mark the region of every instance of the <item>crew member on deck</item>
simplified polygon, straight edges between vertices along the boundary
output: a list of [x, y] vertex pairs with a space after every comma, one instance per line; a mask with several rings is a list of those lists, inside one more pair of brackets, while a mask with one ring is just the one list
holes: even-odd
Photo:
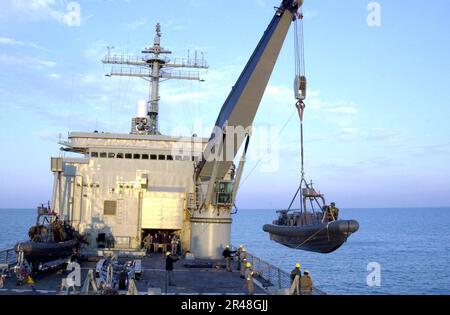
[[252, 268], [251, 267], [251, 263], [249, 262], [246, 263], [246, 267], [245, 276], [246, 284], [248, 295], [253, 295], [255, 290], [254, 291], [253, 275], [254, 273]]
[[226, 247], [222, 254], [225, 260], [226, 264], [226, 268], [228, 272], [232, 272], [231, 264], [232, 254], [236, 253], [236, 251], [231, 251], [229, 245], [226, 245]]
[[245, 248], [243, 248], [239, 256], [240, 264], [240, 277], [244, 279], [245, 277], [245, 272], [247, 260], [247, 252]]
[[295, 266], [295, 270], [294, 268], [291, 272], [291, 291], [293, 291], [289, 294], [296, 295], [300, 295], [300, 282], [302, 277], [301, 272], [301, 267], [300, 263], [297, 263]]
[[173, 256], [172, 256], [171, 252], [166, 252], [166, 268], [165, 266], [167, 277], [167, 282], [168, 286], [172, 286], [176, 285], [172, 282], [172, 275], [174, 267], [173, 264], [179, 260]]
[[313, 288], [313, 282], [309, 274], [309, 270], [305, 270], [302, 277], [300, 281], [301, 291], [303, 295], [311, 295]]
[[159, 245], [161, 242], [161, 236], [159, 232], [156, 232], [153, 238], [153, 251], [156, 253], [158, 253], [159, 249]]
[[146, 235], [143, 240], [145, 251], [146, 249], [146, 253], [147, 255], [150, 251], [152, 242], [152, 240], [153, 242], [152, 237], [150, 233]]
[[242, 253], [243, 247], [243, 245], [241, 244], [238, 249], [236, 253], [235, 257], [237, 257], [237, 270], [240, 270], [241, 268], [241, 259], [240, 257]]

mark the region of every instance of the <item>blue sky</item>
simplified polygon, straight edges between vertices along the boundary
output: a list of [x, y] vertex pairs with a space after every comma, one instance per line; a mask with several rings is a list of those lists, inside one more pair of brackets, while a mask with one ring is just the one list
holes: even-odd
[[[0, 207], [32, 207], [49, 199], [51, 194], [52, 176], [49, 170], [49, 157], [59, 155], [58, 136], [66, 137], [68, 131], [92, 131], [127, 132], [138, 101], [147, 98], [147, 87], [144, 81], [103, 77], [110, 70], [99, 62], [112, 44], [115, 53], [135, 54], [153, 41], [155, 23], [161, 22], [163, 30], [163, 45], [181, 57], [196, 49], [203, 50], [211, 68], [204, 75], [206, 82], [167, 82], [162, 86], [161, 128], [164, 133], [177, 134], [175, 127], [181, 125], [188, 136], [192, 131], [207, 137], [227, 95], [272, 17], [277, 0], [184, 1], [92, 0], [78, 1], [81, 8], [81, 26], [75, 27], [66, 20], [68, 0], [1, 0], [0, 5], [0, 138], [2, 145], [0, 160]], [[450, 206], [450, 129], [448, 121], [450, 114], [450, 59], [448, 1], [381, 1], [381, 27], [369, 27], [366, 22], [368, 1], [305, 0], [304, 10], [306, 67], [309, 89], [305, 119], [306, 173], [326, 196], [343, 207]], [[294, 111], [292, 84], [294, 74], [293, 35], [292, 30], [283, 48], [255, 121], [259, 134], [252, 141], [252, 154], [238, 198], [240, 208], [278, 208], [287, 206], [299, 180], [299, 126]], [[268, 173], [265, 160], [255, 167], [256, 162], [272, 140], [280, 147], [278, 153], [269, 157], [278, 161], [279, 168]], [[277, 139], [267, 140], [263, 132], [278, 133], [287, 122], [286, 127]]]

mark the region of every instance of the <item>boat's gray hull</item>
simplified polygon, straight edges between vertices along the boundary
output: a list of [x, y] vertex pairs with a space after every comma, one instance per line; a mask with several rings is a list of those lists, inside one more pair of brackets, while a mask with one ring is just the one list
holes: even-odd
[[24, 257], [28, 262], [33, 263], [35, 262], [42, 263], [53, 261], [59, 259], [63, 259], [71, 257], [74, 253], [79, 244], [78, 240], [74, 239], [63, 242], [56, 243], [42, 242], [37, 242], [29, 241], [17, 244], [16, 247], [16, 252], [22, 251], [24, 253]]
[[334, 251], [340, 247], [347, 239], [351, 234], [356, 232], [359, 228], [358, 222], [354, 220], [340, 220], [316, 225], [301, 226], [286, 226], [270, 224], [263, 225], [263, 231], [270, 233], [270, 239], [283, 245], [291, 248], [303, 250], [320, 253], [329, 253]]

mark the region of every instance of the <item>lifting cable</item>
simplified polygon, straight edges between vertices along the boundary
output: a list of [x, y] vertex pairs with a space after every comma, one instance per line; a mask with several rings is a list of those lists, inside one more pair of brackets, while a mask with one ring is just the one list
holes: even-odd
[[306, 71], [305, 68], [304, 40], [304, 35], [303, 16], [302, 9], [300, 9], [296, 16], [294, 23], [294, 52], [295, 72], [296, 76], [305, 76]]
[[293, 204], [298, 195], [300, 194], [300, 209], [303, 214], [303, 199], [302, 192], [303, 182], [308, 189], [308, 185], [305, 180], [304, 159], [304, 149], [303, 126], [303, 121], [304, 111], [306, 107], [304, 101], [306, 97], [306, 86], [304, 46], [303, 16], [303, 15], [301, 8], [296, 15], [296, 18], [294, 22], [294, 41], [295, 85], [295, 96], [297, 101], [295, 105], [300, 119], [300, 140], [301, 162], [301, 177], [300, 184], [287, 210], [290, 211]]

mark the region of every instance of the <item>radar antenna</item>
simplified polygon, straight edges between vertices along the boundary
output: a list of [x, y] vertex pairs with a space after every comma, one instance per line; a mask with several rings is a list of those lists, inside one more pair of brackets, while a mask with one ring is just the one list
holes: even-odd
[[135, 77], [144, 79], [150, 82], [150, 86], [149, 99], [147, 103], [147, 113], [145, 117], [137, 117], [133, 119], [131, 134], [156, 135], [160, 134], [158, 122], [159, 110], [159, 87], [161, 81], [170, 79], [204, 81], [200, 76], [199, 71], [193, 71], [173, 70], [176, 69], [207, 69], [209, 68], [203, 54], [200, 60], [196, 51], [194, 59], [190, 57], [170, 60], [166, 55], [172, 54], [172, 52], [161, 47], [161, 38], [162, 36], [160, 23], [157, 23], [155, 33], [156, 33], [152, 47], [146, 47], [142, 52], [143, 56], [115, 55], [111, 55], [111, 51], [112, 47], [108, 47], [108, 53], [102, 61], [105, 64], [109, 64], [113, 65], [111, 71], [107, 76]]

